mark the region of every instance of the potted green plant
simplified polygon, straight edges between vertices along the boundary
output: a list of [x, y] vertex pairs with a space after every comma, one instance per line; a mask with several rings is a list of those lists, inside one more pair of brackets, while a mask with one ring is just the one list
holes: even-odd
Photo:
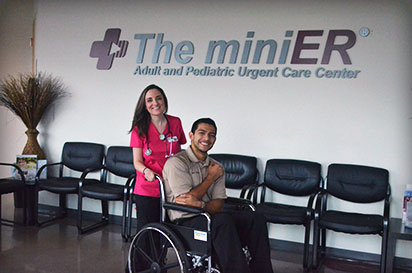
[[26, 73], [15, 77], [11, 76], [0, 81], [0, 106], [6, 107], [20, 118], [27, 127], [26, 134], [28, 138], [22, 154], [36, 154], [38, 159], [45, 159], [45, 155], [37, 140], [37, 136], [39, 133], [36, 128], [45, 113], [50, 106], [59, 99], [67, 95], [66, 89], [60, 79], [44, 73]]

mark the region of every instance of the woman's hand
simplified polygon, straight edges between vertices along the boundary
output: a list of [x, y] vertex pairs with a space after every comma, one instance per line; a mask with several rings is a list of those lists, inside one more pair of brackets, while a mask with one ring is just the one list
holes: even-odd
[[155, 176], [156, 174], [150, 169], [146, 167], [144, 171], [144, 175], [146, 180], [149, 181], [154, 181], [156, 179]]
[[133, 147], [133, 160], [135, 169], [142, 173], [147, 181], [154, 181], [156, 173], [155, 173], [150, 169], [144, 165], [143, 159], [142, 148], [139, 148]]

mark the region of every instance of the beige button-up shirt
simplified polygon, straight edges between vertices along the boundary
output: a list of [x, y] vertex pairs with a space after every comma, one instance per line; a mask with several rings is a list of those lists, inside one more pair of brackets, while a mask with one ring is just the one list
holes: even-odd
[[[203, 182], [208, 173], [208, 168], [211, 160], [223, 167], [222, 165], [208, 156], [204, 162], [197, 159], [190, 147], [185, 150], [168, 159], [163, 169], [163, 176], [165, 187], [166, 198], [168, 202], [175, 203], [178, 196], [188, 192]], [[227, 198], [225, 186], [225, 176], [224, 174], [211, 185], [202, 199], [202, 201], [207, 202], [216, 199], [225, 199]], [[193, 216], [192, 214], [173, 210], [168, 210], [169, 219], [173, 221], [180, 218], [185, 218]]]

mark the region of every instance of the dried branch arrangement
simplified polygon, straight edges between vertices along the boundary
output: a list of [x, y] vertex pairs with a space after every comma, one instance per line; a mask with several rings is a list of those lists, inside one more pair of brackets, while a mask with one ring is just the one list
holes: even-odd
[[65, 88], [61, 80], [50, 75], [40, 73], [36, 74], [30, 74], [21, 74], [17, 77], [9, 76], [9, 78], [0, 81], [0, 106], [4, 106], [17, 115], [21, 119], [28, 129], [35, 129], [49, 106], [59, 99], [67, 95]]
[[28, 130], [25, 132], [28, 138], [27, 142], [23, 150], [22, 154], [36, 154], [38, 159], [45, 159], [45, 155], [37, 141], [38, 132], [36, 128], [48, 108], [57, 100], [67, 95], [65, 88], [61, 80], [50, 75], [40, 73], [34, 74], [21, 74], [17, 77], [10, 76], [6, 79], [0, 81], [0, 106], [4, 106], [17, 115], [23, 122], [26, 126]]

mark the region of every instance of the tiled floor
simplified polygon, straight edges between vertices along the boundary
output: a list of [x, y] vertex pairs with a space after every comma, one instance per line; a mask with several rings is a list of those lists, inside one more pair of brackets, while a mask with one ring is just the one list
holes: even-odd
[[[69, 218], [48, 226], [40, 228], [32, 226], [20, 226], [10, 227], [4, 225], [0, 226], [0, 273], [10, 272], [22, 273], [26, 272], [57, 273], [93, 272], [106, 273], [124, 272], [128, 253], [129, 243], [123, 242], [120, 233], [120, 225], [109, 225], [95, 232], [78, 236], [75, 219]], [[298, 273], [303, 272], [301, 265], [301, 254], [286, 252], [272, 251], [271, 255], [274, 272], [281, 273]], [[366, 273], [379, 272], [379, 267], [327, 259], [318, 272], [327, 273], [343, 273], [347, 272]], [[19, 214], [19, 209], [14, 209], [12, 198], [3, 198], [3, 217], [11, 216], [15, 211]], [[395, 273], [412, 273], [399, 270]]]

